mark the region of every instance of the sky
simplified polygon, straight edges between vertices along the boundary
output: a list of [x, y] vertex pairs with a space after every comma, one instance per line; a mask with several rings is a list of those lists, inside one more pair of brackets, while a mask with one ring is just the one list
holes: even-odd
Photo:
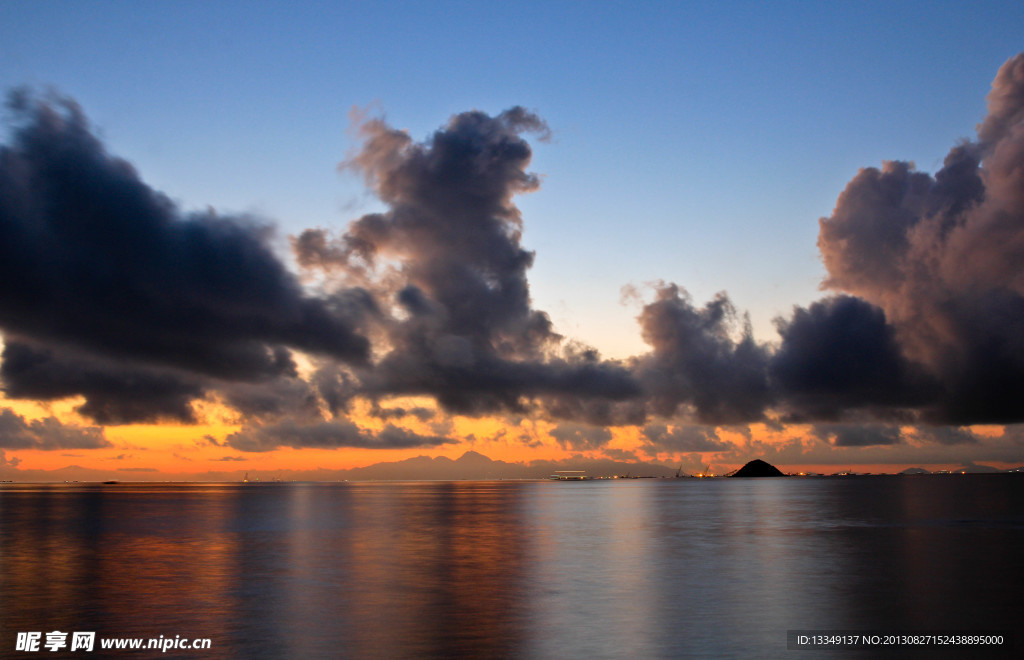
[[0, 474], [8, 479], [90, 473], [132, 478], [234, 478], [246, 472], [330, 471], [420, 455], [457, 457], [469, 449], [508, 461], [608, 458], [727, 470], [759, 457], [788, 469], [896, 471], [905, 467], [1024, 464], [1024, 319], [1022, 166], [1024, 7], [1013, 2], [714, 3], [194, 2], [0, 2], [0, 86], [6, 97], [0, 167], [0, 388]]

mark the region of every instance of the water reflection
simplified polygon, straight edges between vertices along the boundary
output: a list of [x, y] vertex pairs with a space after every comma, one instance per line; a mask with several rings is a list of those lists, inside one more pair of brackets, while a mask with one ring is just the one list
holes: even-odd
[[360, 484], [196, 484], [4, 486], [0, 494], [0, 650], [11, 651], [16, 631], [95, 630], [101, 636], [210, 637], [214, 644], [201, 657], [520, 657], [592, 656], [785, 655], [786, 629], [907, 630], [1004, 630], [1020, 634], [1024, 575], [1018, 555], [1024, 544], [1024, 479], [988, 477], [934, 478], [584, 482], [485, 482]]
[[[448, 483], [438, 484], [368, 485], [352, 486], [353, 497], [358, 501], [347, 543], [351, 565], [338, 571], [345, 581], [342, 605], [353, 626], [344, 646], [356, 657], [383, 657], [461, 655], [498, 657], [509, 654], [524, 633], [518, 626], [523, 618], [517, 612], [523, 601], [524, 571], [529, 559], [528, 539], [521, 532], [525, 525], [520, 508], [521, 487], [486, 483]], [[328, 551], [323, 558], [328, 563], [335, 560]]]
[[529, 576], [529, 636], [522, 639], [526, 657], [555, 657], [567, 654], [580, 657], [600, 657], [615, 649], [628, 650], [640, 657], [651, 657], [652, 629], [657, 625], [656, 603], [650, 596], [657, 587], [657, 561], [653, 558], [651, 490], [635, 482], [617, 484], [556, 482], [535, 485], [530, 491], [528, 507], [533, 528], [525, 532], [535, 539], [536, 552]]

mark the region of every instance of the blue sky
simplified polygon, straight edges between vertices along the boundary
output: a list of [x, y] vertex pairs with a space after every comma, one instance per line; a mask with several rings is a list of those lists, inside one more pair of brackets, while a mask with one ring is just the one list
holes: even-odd
[[759, 339], [773, 339], [771, 318], [822, 296], [817, 286], [824, 272], [815, 246], [818, 218], [830, 213], [839, 193], [860, 167], [878, 165], [885, 159], [910, 160], [932, 173], [957, 139], [973, 136], [994, 71], [1024, 47], [1024, 4], [1018, 2], [698, 3], [523, 2], [507, 3], [13, 2], [0, 1], [0, 85], [53, 87], [79, 101], [113, 152], [134, 162], [144, 180], [189, 207], [251, 212], [277, 222], [283, 237], [309, 227], [340, 227], [376, 205], [355, 177], [338, 172], [337, 164], [356, 147], [348, 116], [353, 107], [367, 108], [422, 140], [457, 112], [473, 108], [495, 113], [518, 103], [539, 113], [554, 131], [551, 143], [536, 144], [533, 170], [544, 176], [541, 191], [521, 199], [527, 248], [537, 251], [530, 280], [536, 308], [548, 311], [560, 332], [596, 346], [612, 358], [644, 351], [636, 323], [638, 304], [621, 304], [621, 287], [663, 279], [685, 286], [699, 304], [724, 289], [740, 310], [749, 310]]

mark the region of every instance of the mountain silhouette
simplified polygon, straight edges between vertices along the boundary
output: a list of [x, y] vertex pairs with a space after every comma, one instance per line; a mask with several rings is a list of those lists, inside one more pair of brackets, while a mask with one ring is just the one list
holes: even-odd
[[787, 476], [774, 466], [760, 459], [754, 459], [746, 464], [731, 476], [736, 477], [778, 477]]

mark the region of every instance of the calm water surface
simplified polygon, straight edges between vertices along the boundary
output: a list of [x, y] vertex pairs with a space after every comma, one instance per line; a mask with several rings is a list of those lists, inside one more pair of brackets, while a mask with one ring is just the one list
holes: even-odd
[[[13, 655], [17, 631], [97, 631], [99, 637], [211, 637], [212, 649], [156, 657], [400, 658], [405, 657], [822, 657], [822, 652], [787, 651], [786, 630], [944, 631], [1024, 633], [1024, 478], [1014, 475], [761, 480], [645, 480], [576, 482], [493, 482], [38, 485], [0, 485], [0, 656]], [[110, 657], [147, 657], [147, 651], [122, 651]], [[858, 651], [842, 651], [831, 657], [863, 657]], [[45, 651], [23, 657], [61, 657]]]

